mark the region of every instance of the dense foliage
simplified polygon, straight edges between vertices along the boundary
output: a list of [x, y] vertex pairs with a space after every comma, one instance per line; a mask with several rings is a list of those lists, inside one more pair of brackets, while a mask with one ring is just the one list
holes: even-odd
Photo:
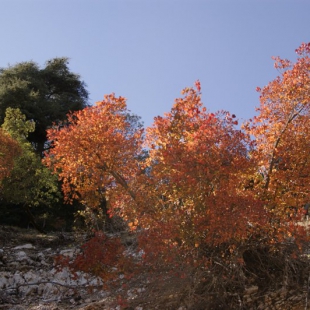
[[[258, 115], [239, 127], [236, 116], [225, 111], [211, 113], [202, 105], [199, 80], [195, 84], [195, 88], [187, 88], [182, 91], [183, 97], [176, 99], [170, 112], [155, 118], [153, 124], [144, 134], [142, 129], [129, 123], [125, 99], [111, 94], [95, 106], [70, 114], [64, 128], [53, 128], [48, 130], [48, 137], [53, 146], [43, 161], [63, 180], [63, 190], [68, 200], [78, 199], [95, 210], [104, 195], [108, 203], [109, 214], [121, 217], [138, 239], [138, 248], [143, 254], [139, 262], [149, 272], [154, 271], [169, 282], [170, 272], [177, 270], [178, 277], [192, 281], [194, 274], [200, 274], [198, 284], [203, 285], [208, 277], [205, 272], [212, 270], [216, 264], [229, 266], [224, 276], [230, 279], [224, 286], [222, 278], [218, 280], [224, 293], [234, 294], [240, 287], [233, 280], [237, 273], [243, 274], [243, 266], [247, 265], [249, 271], [255, 257], [260, 260], [282, 255], [283, 244], [293, 237], [294, 251], [287, 251], [284, 257], [295, 257], [307, 238], [304, 228], [298, 224], [305, 204], [309, 202], [309, 147], [310, 133], [308, 124], [310, 115], [309, 88], [310, 82], [310, 44], [304, 44], [296, 51], [299, 56], [295, 64], [275, 57], [275, 66], [282, 74], [262, 89], [257, 88], [261, 94]], [[265, 280], [269, 271], [260, 269]], [[290, 266], [278, 264], [284, 269], [289, 271]]]
[[[2, 185], [11, 196], [17, 177], [24, 177], [22, 182], [26, 187], [15, 188], [14, 198], [31, 205], [43, 198], [48, 205], [50, 197], [56, 197], [55, 176], [59, 177], [66, 203], [78, 201], [84, 205], [84, 215], [96, 230], [102, 228], [97, 222], [118, 217], [125, 228], [126, 238], [98, 232], [82, 247], [82, 251], [73, 262], [59, 257], [58, 262], [67, 264], [76, 270], [88, 271], [114, 283], [114, 276], [118, 279], [131, 279], [136, 276], [145, 286], [154, 288], [154, 300], [159, 292], [164, 295], [171, 291], [178, 296], [177, 307], [182, 299], [187, 306], [208, 304], [210, 309], [231, 308], [236, 302], [240, 304], [240, 297], [246, 286], [255, 283], [262, 289], [277, 279], [283, 286], [301, 286], [305, 283], [302, 269], [310, 267], [303, 255], [308, 237], [305, 227], [299, 224], [303, 216], [304, 206], [310, 202], [309, 122], [310, 118], [310, 44], [302, 44], [296, 51], [298, 55], [296, 64], [275, 56], [275, 66], [281, 75], [259, 91], [261, 100], [257, 115], [240, 126], [235, 115], [226, 111], [210, 112], [201, 103], [201, 86], [198, 80], [193, 88], [185, 88], [168, 113], [155, 118], [152, 126], [144, 130], [139, 118], [127, 109], [125, 98], [110, 94], [95, 105], [70, 113], [63, 122], [55, 124], [47, 130], [47, 141], [50, 146], [42, 162], [53, 172], [55, 177], [38, 163], [25, 139], [32, 128], [32, 122], [26, 120], [19, 110], [9, 109], [3, 129], [18, 141], [23, 153], [17, 159], [13, 168], [5, 148], [0, 150], [0, 160], [7, 160], [9, 169], [0, 166], [3, 180]], [[134, 247], [131, 252], [123, 248], [129, 236]], [[11, 138], [1, 131], [0, 138], [15, 145]], [[31, 187], [38, 191], [32, 196], [25, 195]], [[30, 175], [26, 178], [25, 164]]]
[[[55, 58], [46, 62], [45, 66], [41, 68], [33, 61], [19, 63], [0, 69], [0, 125], [17, 140], [22, 150], [22, 155], [15, 162], [15, 166], [9, 178], [3, 180], [0, 195], [0, 223], [5, 224], [28, 226], [29, 221], [34, 222], [34, 217], [41, 222], [41, 225], [66, 229], [72, 225], [74, 211], [80, 208], [77, 203], [71, 208], [64, 207], [60, 193], [60, 185], [56, 176], [52, 176], [48, 169], [42, 166], [41, 159], [43, 155], [43, 150], [49, 147], [46, 135], [46, 129], [56, 123], [65, 119], [68, 112], [84, 109], [88, 104], [88, 94], [85, 83], [81, 80], [79, 75], [70, 71], [68, 58]], [[7, 171], [12, 168], [14, 149], [12, 145], [12, 154], [7, 153], [12, 159], [2, 159], [1, 168], [7, 177]], [[32, 207], [33, 217], [24, 213], [25, 206]], [[16, 117], [17, 108], [23, 116]]]
[[19, 63], [15, 65], [0, 69], [0, 125], [4, 122], [5, 112], [8, 107], [20, 109], [22, 113], [26, 115], [27, 120], [34, 120], [35, 124], [35, 130], [29, 134], [28, 140], [33, 143], [37, 152], [41, 155], [43, 151], [46, 140], [46, 129], [55, 122], [65, 119], [68, 112], [82, 109], [87, 106], [88, 94], [84, 83], [77, 74], [73, 73], [69, 70], [67, 58], [55, 58], [46, 62], [45, 67], [41, 69], [37, 64], [31, 61], [27, 62]]
[[29, 132], [35, 131], [35, 123], [32, 121], [26, 121], [26, 117], [17, 109], [8, 108], [6, 111], [6, 116], [2, 125], [2, 129], [13, 137], [18, 144], [22, 152], [16, 158], [10, 174], [1, 181], [1, 197], [3, 204], [7, 203], [22, 206], [28, 214], [29, 220], [35, 227], [41, 230], [35, 221], [29, 207], [44, 206], [47, 208], [52, 205], [55, 200], [58, 201], [60, 197], [58, 186], [57, 177], [52, 174], [42, 163], [39, 155], [35, 153], [34, 149], [27, 139]]

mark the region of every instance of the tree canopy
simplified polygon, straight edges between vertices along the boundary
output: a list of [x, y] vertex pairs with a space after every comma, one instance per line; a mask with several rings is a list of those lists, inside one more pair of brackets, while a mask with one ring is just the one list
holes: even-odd
[[45, 67], [41, 69], [34, 61], [19, 63], [15, 65], [0, 69], [0, 124], [4, 122], [5, 112], [8, 107], [15, 108], [19, 108], [26, 118], [35, 122], [35, 131], [30, 133], [28, 139], [35, 147], [37, 152], [41, 155], [43, 151], [46, 140], [46, 129], [54, 123], [65, 119], [68, 112], [82, 109], [86, 107], [88, 103], [88, 93], [86, 89], [85, 83], [81, 81], [80, 76], [70, 71], [68, 66], [69, 60], [65, 58], [55, 58], [47, 61]]
[[[117, 97], [112, 93], [96, 104], [69, 113], [65, 119], [63, 114], [68, 106], [58, 113], [49, 112], [43, 117], [49, 146], [42, 161], [54, 173], [53, 178], [39, 162], [26, 138], [41, 121], [30, 113], [40, 92], [33, 88], [29, 91], [28, 82], [15, 78], [15, 87], [22, 98], [27, 93], [30, 105], [21, 107], [27, 111], [27, 119], [18, 109], [8, 108], [0, 138], [4, 143], [0, 147], [0, 178], [2, 177], [3, 195], [11, 196], [30, 205], [48, 203], [56, 191], [55, 178], [60, 179], [65, 200], [70, 203], [76, 199], [90, 210], [95, 210], [105, 201], [110, 216], [119, 215], [126, 225], [127, 232], [137, 237], [136, 256], [125, 252], [122, 244], [117, 236], [110, 237], [100, 232], [83, 247], [83, 251], [68, 265], [106, 277], [133, 269], [145, 268], [147, 275], [156, 270], [160, 284], [176, 275], [182, 279], [186, 278], [191, 284], [188, 294], [197, 296], [200, 287], [207, 301], [216, 302], [213, 298], [214, 288], [218, 289], [227, 300], [244, 293], [244, 285], [265, 285], [264, 281], [281, 276], [285, 285], [300, 283], [292, 259], [304, 259], [302, 241], [309, 242], [309, 236], [299, 221], [305, 204], [310, 202], [310, 128], [310, 44], [303, 44], [296, 50], [298, 57], [295, 63], [275, 56], [275, 66], [280, 75], [263, 88], [258, 88], [260, 103], [255, 117], [240, 125], [235, 115], [227, 111], [210, 112], [202, 103], [200, 82], [196, 81], [195, 86], [185, 88], [174, 102], [170, 111], [154, 119], [153, 125], [144, 130], [139, 118], [129, 112], [125, 97]], [[58, 97], [52, 91], [49, 97], [56, 105], [70, 97]], [[9, 144], [13, 153], [18, 155], [13, 164], [10, 160]], [[50, 118], [63, 121], [53, 125]], [[273, 265], [263, 265], [271, 257]], [[35, 64], [25, 63], [26, 67], [36, 68]], [[19, 142], [19, 148], [13, 143], [12, 138]], [[298, 261], [299, 272], [304, 264]], [[7, 161], [9, 170], [3, 169]], [[19, 182], [26, 186], [14, 186]]]
[[310, 163], [309, 159], [310, 145], [310, 130], [309, 126], [310, 114], [310, 44], [302, 44], [296, 51], [298, 58], [296, 63], [274, 56], [276, 70], [277, 68], [281, 75], [264, 87], [256, 89], [260, 94], [260, 106], [257, 110], [258, 115], [245, 124], [245, 129], [255, 138], [255, 149], [251, 155], [256, 161], [257, 168], [262, 174], [261, 187], [256, 187], [269, 209], [280, 216], [286, 215], [288, 206], [300, 208], [310, 201]]
[[[63, 189], [67, 196], [77, 198], [94, 206], [98, 203], [97, 197], [103, 191], [108, 200], [111, 211], [116, 210], [128, 223], [131, 228], [142, 227], [160, 244], [170, 244], [177, 248], [198, 249], [211, 242], [220, 244], [224, 242], [247, 239], [256, 229], [265, 227], [267, 231], [278, 231], [274, 226], [270, 227], [268, 219], [276, 214], [278, 222], [287, 222], [285, 209], [292, 206], [301, 208], [309, 200], [308, 163], [309, 129], [307, 125], [309, 118], [309, 45], [302, 45], [297, 51], [300, 56], [295, 64], [276, 58], [276, 68], [283, 70], [282, 75], [261, 90], [259, 115], [239, 129], [235, 115], [222, 111], [211, 113], [202, 105], [199, 80], [194, 87], [182, 90], [183, 97], [176, 99], [171, 111], [162, 117], [155, 117], [153, 126], [147, 128], [145, 139], [141, 130], [129, 131], [130, 126], [126, 117], [127, 109], [124, 98], [109, 95], [95, 106], [69, 115], [68, 125], [60, 129], [56, 128], [48, 130], [48, 137], [53, 146], [45, 161], [59, 176], [64, 183]], [[142, 144], [148, 148], [148, 156], [141, 160]], [[279, 231], [285, 235], [290, 227], [284, 224]], [[262, 168], [267, 174], [261, 175]]]
[[104, 196], [115, 196], [113, 192], [122, 193], [117, 190], [121, 187], [132, 199], [135, 195], [130, 184], [139, 170], [138, 159], [142, 149], [142, 142], [143, 129], [136, 117], [131, 115], [127, 109], [125, 99], [112, 94], [105, 96], [104, 101], [98, 102], [94, 107], [88, 107], [81, 111], [74, 112], [68, 116], [68, 120], [60, 129], [56, 126], [48, 130], [48, 138], [53, 144], [44, 161], [47, 165], [53, 168], [63, 182], [63, 190], [67, 200], [74, 198], [79, 199], [88, 206], [97, 207]]

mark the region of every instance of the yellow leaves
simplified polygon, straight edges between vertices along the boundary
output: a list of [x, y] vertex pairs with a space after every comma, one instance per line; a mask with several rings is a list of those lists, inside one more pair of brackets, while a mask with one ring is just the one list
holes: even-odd
[[138, 219], [136, 219], [133, 221], [128, 223], [128, 225], [131, 231], [135, 231], [137, 228], [139, 223]]

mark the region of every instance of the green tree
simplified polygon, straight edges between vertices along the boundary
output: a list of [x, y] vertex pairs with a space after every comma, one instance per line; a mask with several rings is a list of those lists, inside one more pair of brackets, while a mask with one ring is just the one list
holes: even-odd
[[57, 177], [51, 174], [47, 168], [42, 165], [39, 155], [35, 153], [32, 145], [27, 139], [29, 132], [33, 132], [35, 129], [35, 123], [32, 121], [26, 120], [26, 116], [22, 114], [19, 109], [7, 108], [6, 115], [2, 128], [12, 136], [19, 144], [22, 150], [22, 154], [15, 160], [15, 163], [10, 175], [2, 180], [2, 190], [1, 194], [3, 199], [7, 202], [16, 205], [22, 205], [35, 229], [41, 230], [35, 221], [30, 208], [42, 206], [48, 207], [54, 203], [59, 197], [59, 193], [57, 181]]
[[5, 112], [8, 107], [15, 108], [19, 108], [26, 118], [35, 122], [35, 130], [29, 133], [28, 139], [34, 146], [37, 152], [42, 156], [46, 139], [46, 130], [53, 122], [57, 122], [66, 118], [66, 114], [70, 111], [80, 110], [87, 106], [88, 102], [88, 94], [85, 83], [81, 81], [80, 76], [70, 71], [68, 65], [68, 58], [55, 58], [47, 61], [45, 67], [41, 69], [35, 62], [24, 62], [5, 68], [0, 68], [0, 124], [4, 122]]

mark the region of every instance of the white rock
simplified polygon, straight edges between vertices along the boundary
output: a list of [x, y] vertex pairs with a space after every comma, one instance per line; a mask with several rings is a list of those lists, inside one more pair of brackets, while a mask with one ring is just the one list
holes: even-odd
[[35, 247], [31, 244], [27, 244], [19, 246], [13, 248], [13, 250], [28, 249], [34, 249]]
[[37, 255], [37, 257], [41, 259], [46, 257], [45, 256], [43, 253], [43, 252], [39, 252]]
[[36, 282], [40, 280], [40, 279], [39, 275], [32, 270], [30, 270], [24, 274], [24, 279], [28, 282]]
[[74, 256], [77, 252], [77, 250], [75, 249], [68, 249], [60, 251], [60, 255], [62, 255], [68, 257], [73, 258]]
[[24, 290], [24, 294], [27, 296], [34, 294], [37, 294], [38, 288], [37, 286], [29, 286], [30, 287], [26, 287]]
[[25, 252], [24, 251], [20, 251], [16, 253], [15, 252], [16, 259], [17, 261], [28, 260], [29, 260], [29, 258]]

